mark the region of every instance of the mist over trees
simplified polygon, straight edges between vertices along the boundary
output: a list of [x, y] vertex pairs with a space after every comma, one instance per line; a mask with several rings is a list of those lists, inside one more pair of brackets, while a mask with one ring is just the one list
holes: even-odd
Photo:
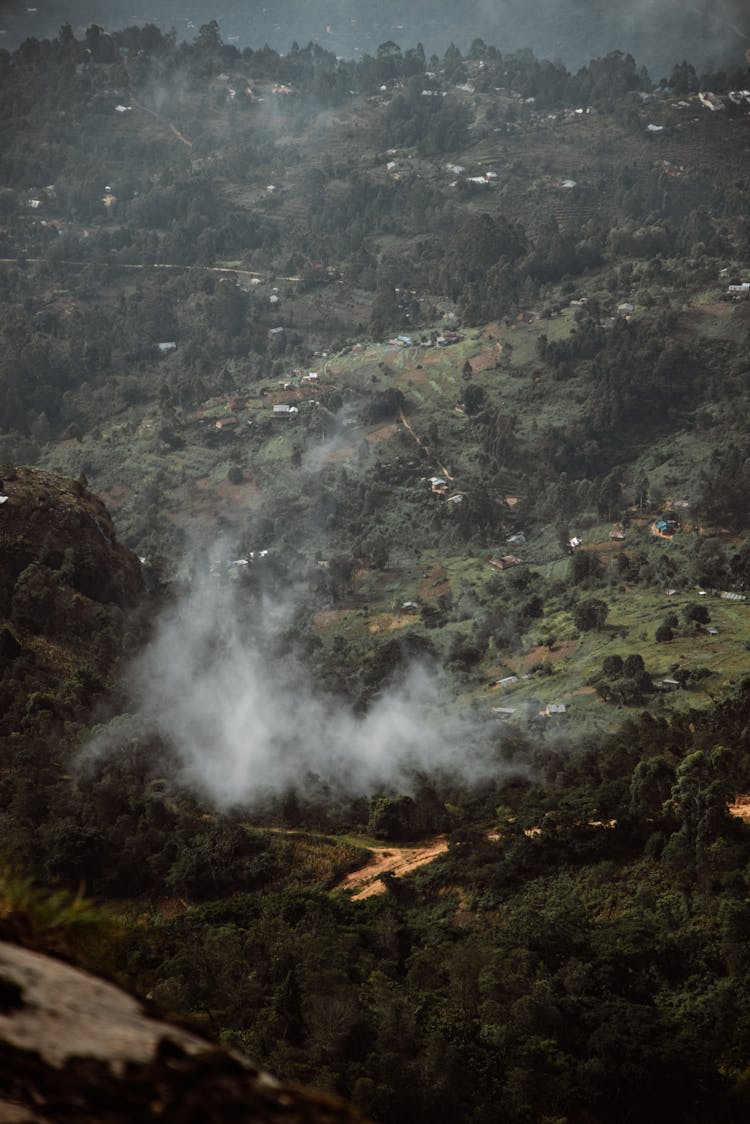
[[[734, 48], [707, 60], [660, 33], [677, 5], [559, 3], [531, 27], [533, 4], [360, 5], [251, 6], [252, 35], [188, 2], [173, 33], [156, 0], [152, 23], [118, 28], [80, 3], [51, 30], [0, 49], [0, 865], [59, 892], [86, 894], [114, 911], [113, 933], [94, 927], [89, 947], [132, 985], [287, 1078], [338, 1091], [379, 1123], [678, 1120], [725, 1124], [748, 1116], [748, 896], [750, 484], [750, 232], [746, 203], [750, 69]], [[0, 877], [2, 930], [66, 952], [75, 945], [76, 921], [38, 908]], [[680, 35], [734, 45], [743, 10], [681, 11]], [[433, 859], [402, 878], [374, 863], [423, 850]], [[470, 32], [489, 10], [518, 36]], [[632, 42], [674, 46], [663, 70]], [[521, 37], [536, 30], [554, 44], [533, 52]]]
[[[568, 65], [579, 66], [616, 46], [636, 56], [659, 77], [678, 59], [687, 58], [700, 68], [719, 59], [740, 62], [746, 48], [746, 10], [742, 0], [721, 0], [706, 6], [676, 5], [667, 0], [625, 0], [617, 5], [601, 0], [466, 0], [458, 15], [454, 6], [442, 0], [386, 0], [376, 7], [358, 0], [279, 0], [274, 6], [228, 0], [219, 16], [225, 38], [241, 47], [257, 49], [267, 43], [276, 50], [288, 51], [288, 27], [299, 43], [312, 39], [344, 58], [374, 52], [379, 44], [394, 39], [423, 44], [427, 54], [442, 53], [453, 43], [466, 52], [475, 39], [495, 44], [505, 52], [528, 48], [546, 58], [562, 58]], [[53, 37], [61, 23], [69, 22], [78, 34], [94, 23], [110, 31], [133, 22], [132, 6], [120, 0], [62, 0], [51, 10], [14, 0], [4, 6], [3, 23], [9, 46], [14, 47], [25, 37]], [[201, 0], [188, 0], [177, 7], [168, 0], [153, 0], [143, 18], [167, 31], [174, 26], [178, 38], [188, 40], [217, 14]]]

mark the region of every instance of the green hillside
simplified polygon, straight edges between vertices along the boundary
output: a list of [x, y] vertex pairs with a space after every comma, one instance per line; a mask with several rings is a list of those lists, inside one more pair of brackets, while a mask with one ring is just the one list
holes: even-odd
[[336, 1091], [378, 1122], [732, 1122], [748, 1115], [747, 977], [750, 607], [750, 240], [745, 183], [750, 154], [750, 71], [743, 66], [701, 74], [682, 61], [656, 86], [631, 57], [616, 50], [578, 70], [481, 43], [428, 60], [420, 47], [386, 41], [376, 54], [349, 62], [318, 46], [238, 50], [211, 23], [187, 46], [149, 26], [30, 41], [0, 57], [0, 844], [4, 933], [95, 963], [281, 1075]]

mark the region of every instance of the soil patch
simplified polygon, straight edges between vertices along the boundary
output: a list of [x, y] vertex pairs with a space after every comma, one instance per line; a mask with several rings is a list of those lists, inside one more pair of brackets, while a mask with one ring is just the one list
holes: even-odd
[[407, 616], [400, 616], [396, 614], [383, 613], [371, 618], [368, 624], [368, 631], [373, 634], [396, 631], [405, 627], [413, 622], [413, 615]]
[[419, 599], [427, 602], [436, 600], [450, 592], [450, 585], [447, 573], [441, 564], [436, 564], [426, 572], [418, 592]]
[[736, 796], [735, 801], [728, 805], [728, 810], [730, 814], [746, 823], [750, 823], [750, 794]]
[[475, 373], [497, 368], [496, 367], [497, 361], [501, 353], [502, 346], [498, 343], [484, 348], [478, 353], [470, 358], [472, 368]]
[[365, 866], [349, 874], [343, 879], [337, 888], [352, 891], [352, 900], [360, 900], [386, 892], [385, 884], [379, 879], [382, 874], [391, 874], [398, 878], [431, 862], [448, 849], [448, 843], [445, 836], [441, 836], [428, 844], [416, 847], [403, 847], [383, 849], [373, 849], [370, 853], [370, 859]]
[[358, 449], [359, 443], [363, 440], [369, 445], [375, 445], [387, 441], [399, 431], [399, 425], [393, 421], [380, 426], [376, 429], [360, 438], [358, 444], [351, 443], [340, 447], [336, 449], [322, 459], [322, 463], [334, 463], [346, 460], [354, 456]]
[[560, 644], [550, 649], [542, 645], [537, 646], [520, 659], [520, 669], [525, 671], [536, 664], [543, 662], [554, 664], [562, 661], [570, 656], [577, 646], [577, 641], [571, 640]]
[[167, 898], [160, 901], [158, 905], [158, 909], [159, 915], [162, 920], [170, 920], [182, 915], [187, 912], [188, 906], [187, 902], [180, 898]]
[[343, 620], [348, 615], [348, 610], [323, 610], [315, 613], [312, 618], [313, 626], [317, 629], [324, 630], [334, 626]]
[[166, 513], [166, 518], [179, 525], [187, 521], [195, 522], [204, 526], [214, 526], [221, 520], [230, 520], [238, 515], [257, 508], [259, 501], [259, 493], [255, 484], [249, 481], [234, 485], [227, 480], [212, 484], [206, 477], [182, 486], [172, 494], [176, 500], [175, 509]]

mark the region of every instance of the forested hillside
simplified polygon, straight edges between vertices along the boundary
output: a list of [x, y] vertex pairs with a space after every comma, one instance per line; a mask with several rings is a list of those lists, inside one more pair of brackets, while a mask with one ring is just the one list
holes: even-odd
[[[118, 977], [289, 1079], [331, 1088], [377, 1121], [712, 1121], [745, 1119], [750, 1059], [747, 982], [750, 586], [750, 224], [745, 203], [750, 150], [750, 70], [744, 64], [701, 71], [679, 58], [661, 82], [618, 49], [578, 69], [476, 41], [437, 56], [390, 39], [353, 62], [316, 45], [239, 50], [211, 20], [184, 42], [154, 26], [61, 31], [0, 53], [0, 618], [1, 854], [9, 872], [88, 895], [114, 919], [92, 946]], [[12, 934], [44, 948], [59, 939], [36, 910]], [[19, 915], [8, 879], [4, 911]]]

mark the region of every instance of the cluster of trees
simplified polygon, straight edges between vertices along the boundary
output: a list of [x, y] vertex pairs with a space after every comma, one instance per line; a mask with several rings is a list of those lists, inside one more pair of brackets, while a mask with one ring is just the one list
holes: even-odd
[[[352, 1099], [375, 1120], [433, 1120], [437, 1108], [449, 1120], [541, 1117], [590, 1113], [624, 1122], [657, 1111], [723, 1121], [746, 1097], [742, 1076], [750, 1043], [741, 1013], [747, 1004], [747, 912], [742, 904], [750, 853], [750, 829], [727, 814], [727, 801], [750, 784], [750, 683], [713, 709], [664, 721], [644, 714], [608, 737], [487, 732], [483, 752], [497, 767], [479, 783], [460, 773], [413, 778], [413, 789], [384, 791], [370, 801], [338, 798], [313, 782], [248, 809], [208, 816], [194, 797], [164, 779], [171, 774], [170, 751], [128, 717], [109, 723], [120, 751], [69, 773], [69, 756], [81, 735], [85, 704], [102, 688], [78, 672], [79, 709], [70, 711], [72, 683], [60, 683], [38, 697], [5, 695], [2, 852], [46, 880], [109, 898], [156, 903], [169, 896], [189, 902], [187, 910], [167, 920], [156, 910], [122, 936], [117, 955], [122, 976], [174, 1010], [190, 1015], [283, 1076], [327, 1086]], [[448, 853], [408, 882], [388, 881], [385, 895], [357, 904], [328, 891], [361, 857], [350, 847], [303, 836], [305, 831], [366, 830], [393, 842], [449, 830]], [[610, 700], [636, 706], [648, 693], [643, 659], [636, 654], [606, 660], [601, 681]], [[511, 600], [519, 603], [539, 589], [535, 575], [513, 570]], [[696, 602], [682, 614], [686, 628], [704, 624], [705, 606]], [[292, 826], [300, 835], [266, 833], [249, 822]], [[34, 674], [33, 659], [16, 652], [25, 676]], [[395, 651], [383, 659], [392, 670]]]
[[[465, 826], [453, 832], [448, 853], [407, 884], [387, 880], [386, 896], [355, 904], [312, 888], [235, 895], [132, 932], [123, 951], [125, 971], [170, 1007], [189, 1011], [280, 1073], [327, 1085], [353, 1100], [376, 1120], [431, 1120], [438, 1109], [448, 1120], [524, 1119], [584, 1112], [619, 1122], [659, 1112], [719, 1121], [742, 1103], [748, 1044], [741, 1012], [746, 1001], [747, 921], [737, 890], [744, 882], [750, 844], [747, 827], [726, 815], [726, 799], [750, 779], [746, 728], [749, 693], [745, 685], [734, 698], [700, 719], [692, 714], [669, 725], [644, 715], [605, 742], [582, 742], [562, 755], [558, 746], [506, 745], [507, 762], [534, 759], [539, 781], [499, 780], [491, 785], [440, 788], [465, 817]], [[434, 788], [421, 797], [380, 799], [371, 806], [371, 827], [390, 838], [407, 836], [416, 816], [429, 814]], [[608, 670], [634, 681], [644, 670], [637, 656]], [[480, 826], [499, 820], [500, 839], [489, 840]], [[457, 912], [456, 887], [464, 904]]]

